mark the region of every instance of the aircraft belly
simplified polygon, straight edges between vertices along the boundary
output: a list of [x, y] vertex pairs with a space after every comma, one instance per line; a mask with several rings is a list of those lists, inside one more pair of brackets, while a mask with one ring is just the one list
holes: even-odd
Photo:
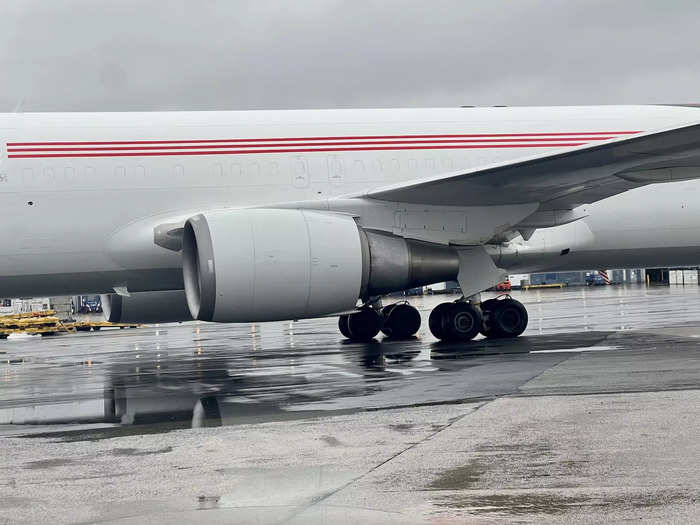
[[128, 283], [128, 292], [168, 290], [174, 290], [183, 289], [182, 272], [181, 268], [162, 268], [157, 269], [106, 271], [72, 272], [56, 273], [29, 274], [10, 276], [0, 276], [0, 296], [7, 297], [53, 296], [64, 295], [114, 293], [113, 287], [122, 283]]
[[528, 273], [551, 271], [569, 271], [588, 270], [602, 268], [622, 268], [639, 267], [644, 268], [682, 266], [695, 266], [700, 265], [700, 246], [677, 246], [677, 247], [622, 249], [607, 249], [572, 251], [564, 255], [560, 252], [544, 254], [528, 254], [517, 257], [504, 257], [500, 259], [500, 265], [511, 272]]

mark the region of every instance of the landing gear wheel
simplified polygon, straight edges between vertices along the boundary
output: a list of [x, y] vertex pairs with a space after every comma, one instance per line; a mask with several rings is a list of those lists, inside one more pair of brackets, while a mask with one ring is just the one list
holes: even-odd
[[354, 313], [345, 315], [339, 318], [339, 329], [349, 340], [367, 342], [372, 340], [379, 332], [382, 326], [382, 319], [380, 314], [374, 309], [369, 307], [365, 307]]
[[478, 334], [483, 322], [481, 311], [472, 304], [463, 302], [458, 302], [453, 304], [447, 312], [447, 316], [445, 328], [449, 341], [467, 341], [472, 339]]
[[415, 335], [419, 329], [421, 324], [421, 318], [418, 310], [414, 307], [406, 303], [400, 303], [385, 306], [382, 310], [382, 316], [384, 320], [384, 324], [381, 330], [387, 337], [396, 338], [406, 338]]
[[349, 314], [339, 315], [338, 325], [340, 331], [343, 336], [348, 339], [352, 339], [349, 331], [348, 330], [348, 320]]
[[492, 338], [513, 338], [522, 334], [526, 328], [528, 323], [528, 316], [527, 311], [523, 305], [517, 300], [510, 298], [500, 300], [492, 299], [482, 304], [482, 308], [486, 314], [487, 319], [481, 332], [486, 336]]
[[446, 313], [452, 305], [454, 303], [440, 303], [431, 312], [429, 318], [429, 328], [431, 332], [436, 338], [441, 340], [446, 339], [446, 332], [443, 326]]
[[497, 307], [499, 301], [494, 298], [482, 302], [480, 306], [481, 308], [483, 319], [482, 326], [480, 330], [481, 334], [489, 338], [493, 337], [497, 337], [496, 331], [492, 328], [491, 323], [491, 318], [492, 318], [494, 309]]
[[473, 339], [479, 332], [483, 323], [481, 312], [479, 308], [467, 302], [458, 302], [454, 303], [443, 303], [437, 306], [431, 313], [429, 320], [430, 329], [434, 336], [439, 339], [445, 341], [467, 341]]

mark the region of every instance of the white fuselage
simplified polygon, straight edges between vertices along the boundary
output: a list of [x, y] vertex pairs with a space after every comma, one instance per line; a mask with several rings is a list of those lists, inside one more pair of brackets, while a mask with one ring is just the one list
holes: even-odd
[[490, 251], [496, 262], [514, 272], [525, 273], [543, 271], [635, 267], [694, 266], [700, 264], [700, 181], [694, 180], [644, 186], [585, 206], [587, 217], [569, 224], [536, 231], [529, 241], [518, 239], [506, 244], [491, 247]]
[[[72, 293], [105, 293], [120, 285], [132, 291], [182, 288], [180, 254], [153, 245], [153, 226], [180, 220], [201, 210], [330, 200], [343, 195], [356, 195], [391, 184], [524, 157], [637, 132], [661, 129], [699, 120], [698, 108], [659, 106], [614, 106], [606, 107], [496, 108], [203, 112], [0, 114], [0, 208], [3, 222], [0, 231], [0, 297]], [[634, 253], [651, 249], [661, 264], [694, 264], [700, 262], [700, 205], [696, 205], [700, 181], [648, 186], [590, 205], [589, 217], [566, 226], [540, 231], [518, 251], [533, 254], [526, 260], [516, 255], [512, 246], [499, 253], [503, 265], [532, 270], [542, 267], [589, 266], [589, 260], [550, 256], [551, 247], [577, 235], [598, 267], [640, 263]], [[392, 224], [374, 226], [391, 231]], [[476, 242], [465, 233], [464, 242]]]

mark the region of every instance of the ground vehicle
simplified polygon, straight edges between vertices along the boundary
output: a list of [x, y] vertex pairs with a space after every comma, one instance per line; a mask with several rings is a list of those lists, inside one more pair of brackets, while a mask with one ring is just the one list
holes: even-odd
[[511, 291], [511, 284], [510, 280], [506, 280], [496, 285], [494, 288], [495, 291]]
[[85, 314], [90, 313], [101, 313], [103, 312], [100, 296], [81, 296], [81, 302], [77, 312]]
[[586, 286], [604, 286], [607, 284], [604, 279], [600, 274], [594, 273], [586, 275], [585, 280]]

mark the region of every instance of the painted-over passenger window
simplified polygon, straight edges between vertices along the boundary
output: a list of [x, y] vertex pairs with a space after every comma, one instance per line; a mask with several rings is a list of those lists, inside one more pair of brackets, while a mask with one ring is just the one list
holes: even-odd
[[338, 184], [342, 182], [344, 175], [344, 167], [342, 159], [336, 155], [331, 155], [327, 157], [328, 178], [329, 182]]
[[301, 188], [308, 186], [309, 182], [309, 170], [307, 160], [303, 157], [295, 157], [292, 161], [292, 183], [294, 187]]

